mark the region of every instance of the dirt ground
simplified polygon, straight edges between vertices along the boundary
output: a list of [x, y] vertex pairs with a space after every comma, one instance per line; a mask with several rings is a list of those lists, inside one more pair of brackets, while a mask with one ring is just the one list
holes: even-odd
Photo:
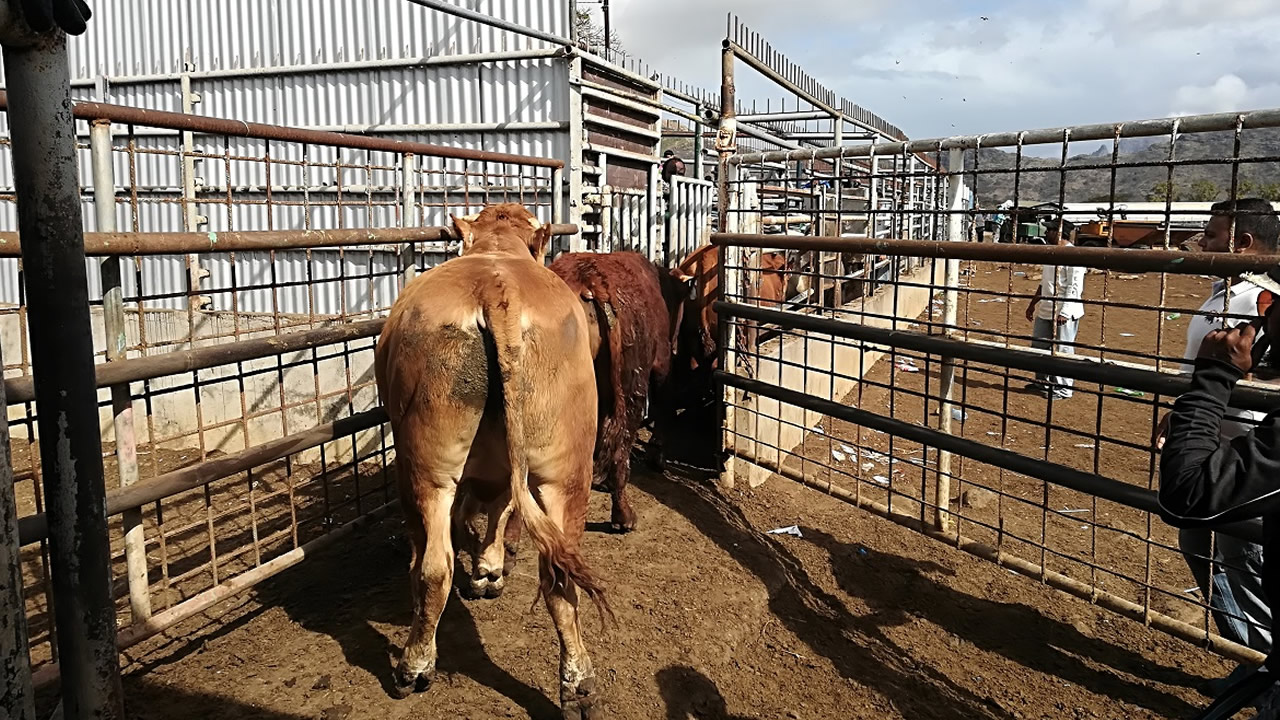
[[[642, 521], [636, 533], [621, 537], [599, 531], [608, 520], [608, 497], [595, 493], [585, 551], [606, 582], [619, 625], [602, 633], [593, 618], [587, 625], [588, 641], [600, 677], [607, 718], [1184, 718], [1207, 701], [1193, 688], [1228, 669], [1226, 663], [1201, 650], [1068, 597], [787, 481], [778, 478], [757, 489], [720, 492], [701, 482], [636, 474], [634, 500]], [[392, 661], [405, 638], [410, 615], [405, 550], [395, 521], [386, 521], [226, 605], [128, 653], [125, 686], [131, 718], [287, 719], [557, 717], [557, 643], [544, 607], [531, 608], [536, 585], [528, 545], [505, 597], [491, 601], [450, 600], [440, 634], [440, 673], [431, 691], [397, 702], [386, 691]], [[798, 524], [804, 537], [765, 535], [770, 528]]]

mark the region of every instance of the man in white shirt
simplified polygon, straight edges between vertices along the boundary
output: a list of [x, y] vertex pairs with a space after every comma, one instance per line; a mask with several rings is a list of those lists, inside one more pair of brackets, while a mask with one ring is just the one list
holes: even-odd
[[[1179, 531], [1179, 546], [1203, 594], [1207, 595], [1220, 635], [1265, 654], [1271, 651], [1271, 611], [1262, 587], [1263, 547], [1203, 527]], [[1253, 254], [1275, 254], [1280, 243], [1280, 220], [1270, 202], [1259, 199], [1241, 199], [1214, 204], [1201, 244], [1205, 252]], [[1266, 313], [1274, 295], [1256, 284], [1236, 278], [1214, 284], [1212, 293], [1189, 324], [1182, 371], [1190, 373], [1202, 341], [1211, 331], [1238, 324]], [[1266, 414], [1229, 408], [1219, 429], [1224, 443], [1248, 433]], [[1224, 680], [1214, 681], [1208, 690], [1214, 695], [1249, 669], [1242, 665]], [[1157, 451], [1163, 448], [1168, 422], [1167, 413], [1158, 424], [1152, 440]]]
[[[1033, 322], [1032, 348], [1048, 350], [1052, 347], [1056, 353], [1074, 354], [1074, 344], [1080, 320], [1084, 314], [1084, 307], [1081, 301], [1085, 274], [1084, 267], [1056, 266], [1047, 265], [1042, 268], [1041, 284], [1026, 311], [1027, 320]], [[1035, 382], [1029, 384], [1029, 389], [1054, 399], [1066, 399], [1072, 396], [1073, 378], [1037, 373]], [[1073, 224], [1061, 219], [1047, 234], [1047, 243], [1062, 246], [1071, 246], [1070, 238], [1074, 229]]]

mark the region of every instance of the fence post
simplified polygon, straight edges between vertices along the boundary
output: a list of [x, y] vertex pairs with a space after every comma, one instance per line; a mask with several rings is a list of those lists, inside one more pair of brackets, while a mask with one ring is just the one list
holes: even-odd
[[[401, 228], [408, 228], [416, 225], [416, 212], [417, 208], [416, 197], [417, 163], [416, 156], [412, 153], [406, 153], [402, 156], [401, 175]], [[410, 242], [401, 246], [401, 261], [403, 277], [403, 285], [407, 286], [417, 275], [416, 260], [416, 243]]]
[[75, 126], [72, 109], [66, 35], [58, 31], [31, 38], [4, 37], [4, 74], [8, 95], [13, 173], [21, 247], [30, 321], [31, 351], [47, 514], [63, 706], [66, 718], [123, 718], [116, 634], [116, 611], [111, 592], [111, 568], [91, 318], [89, 305]]
[[[34, 695], [31, 678], [27, 623], [24, 599], [19, 533], [17, 522], [16, 493], [11, 463], [8, 421], [0, 423], [0, 717], [12, 720], [35, 720]], [[0, 407], [6, 407], [4, 386], [0, 383]]]
[[[582, 96], [583, 68], [583, 61], [576, 48], [571, 49], [565, 61], [567, 66], [569, 101], [569, 132], [568, 165], [569, 177], [567, 202], [568, 206], [568, 222], [582, 227], [583, 221], [585, 187], [583, 173], [586, 131], [584, 123], [585, 107]], [[587, 251], [585, 232], [580, 232], [569, 238], [570, 251], [575, 252]], [[599, 185], [603, 186], [607, 183], [602, 166]]]
[[[736, 474], [734, 449], [737, 445], [737, 433], [735, 405], [742, 393], [734, 388], [721, 386], [721, 396], [724, 409], [723, 416], [722, 449], [729, 451], [724, 453], [726, 459], [719, 483], [722, 488], [731, 489], [735, 486]], [[733, 295], [738, 295], [737, 301], [741, 302], [743, 282], [741, 269], [742, 248], [734, 245], [722, 246], [720, 260], [718, 264], [720, 300], [734, 301]], [[738, 216], [734, 211], [738, 204], [738, 188], [737, 179], [740, 166], [728, 163], [726, 157], [721, 157], [720, 196], [725, 202], [720, 208], [721, 227], [724, 232], [738, 232]], [[718, 341], [721, 348], [720, 367], [725, 372], [736, 373], [738, 366], [738, 333], [730, 329], [730, 323], [722, 316], [718, 316]]]
[[[948, 211], [947, 241], [958, 242], [963, 241], [964, 179], [963, 172], [964, 154], [962, 149], [951, 149], [949, 153], [949, 169], [947, 177]], [[936, 509], [935, 524], [940, 532], [952, 532], [953, 524], [950, 509], [952, 456], [950, 452], [939, 450], [935, 500]], [[957, 319], [959, 276], [959, 259], [946, 259], [944, 267], [944, 299], [943, 312], [944, 334], [954, 337]], [[939, 431], [950, 434], [952, 430], [953, 397], [956, 371], [955, 358], [947, 356], [942, 358], [939, 393], [941, 398], [939, 417]]]
[[[96, 120], [91, 124], [90, 147], [96, 226], [99, 232], [113, 232], [117, 229], [110, 120]], [[136, 508], [122, 514], [125, 543], [125, 552], [132, 624], [138, 624], [150, 618], [152, 613], [142, 512]], [[102, 260], [99, 267], [102, 284], [106, 361], [112, 362], [126, 359], [127, 337], [123, 293], [121, 264], [125, 258], [107, 257]], [[137, 444], [130, 387], [128, 383], [110, 387], [112, 401], [116, 459], [121, 487], [125, 487], [138, 482]]]
[[[199, 214], [196, 200], [197, 182], [195, 174], [194, 135], [191, 131], [182, 131], [182, 165], [184, 228], [187, 232], [198, 232], [200, 224], [207, 224], [208, 219]], [[189, 253], [186, 257], [190, 290], [189, 302], [192, 310], [203, 309], [211, 305], [211, 299], [200, 294], [202, 280], [207, 274], [200, 264], [199, 255], [195, 253]], [[192, 91], [190, 72], [192, 66], [189, 57], [184, 63], [184, 68], [180, 78], [180, 86], [182, 98], [182, 113], [193, 114], [195, 105], [201, 101], [199, 94]], [[231, 178], [226, 178], [227, 183], [231, 183]]]

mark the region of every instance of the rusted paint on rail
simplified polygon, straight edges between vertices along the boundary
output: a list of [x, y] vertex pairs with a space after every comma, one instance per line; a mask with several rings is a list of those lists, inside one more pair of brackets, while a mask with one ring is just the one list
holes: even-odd
[[[453, 227], [375, 228], [358, 229], [215, 232], [163, 232], [143, 233], [121, 232], [84, 232], [85, 254], [89, 256], [127, 256], [270, 250], [381, 245], [441, 241], [454, 241], [459, 239]], [[0, 232], [0, 257], [19, 257], [21, 250], [18, 232]], [[551, 226], [552, 235], [576, 235], [580, 228], [571, 224], [556, 224]]]

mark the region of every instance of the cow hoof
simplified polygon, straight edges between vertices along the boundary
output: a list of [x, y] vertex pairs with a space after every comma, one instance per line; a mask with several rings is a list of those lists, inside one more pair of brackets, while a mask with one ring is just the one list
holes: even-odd
[[611, 522], [611, 529], [614, 534], [627, 534], [635, 529], [635, 524], [634, 521], [630, 523], [622, 522]]
[[505, 577], [493, 574], [471, 579], [464, 591], [464, 595], [469, 599], [496, 599], [501, 596], [505, 588]]
[[597, 702], [597, 694], [595, 690], [595, 678], [589, 677], [578, 683], [576, 688], [563, 683], [561, 691], [562, 701], [562, 716], [564, 720], [598, 720], [603, 717], [602, 712]]
[[401, 665], [394, 673], [393, 682], [391, 692], [396, 699], [404, 699], [414, 694], [427, 691], [431, 684], [431, 676], [429, 672], [425, 673], [415, 674], [408, 671]]

